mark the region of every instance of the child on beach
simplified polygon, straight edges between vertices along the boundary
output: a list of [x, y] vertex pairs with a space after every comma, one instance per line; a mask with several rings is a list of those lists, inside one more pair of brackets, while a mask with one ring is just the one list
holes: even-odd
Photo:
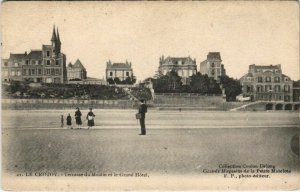
[[61, 128], [63, 128], [64, 124], [64, 118], [62, 114], [61, 116]]

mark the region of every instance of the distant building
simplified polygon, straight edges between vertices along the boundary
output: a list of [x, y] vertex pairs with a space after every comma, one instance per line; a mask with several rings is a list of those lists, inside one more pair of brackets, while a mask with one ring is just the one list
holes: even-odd
[[183, 84], [188, 84], [189, 82], [189, 78], [194, 74], [196, 74], [197, 70], [196, 59], [193, 60], [191, 57], [171, 57], [169, 56], [166, 58], [165, 59], [163, 55], [159, 60], [159, 70], [158, 68], [159, 73], [165, 75], [172, 70], [175, 70], [177, 73], [182, 79]]
[[9, 59], [2, 59], [2, 75], [1, 77], [3, 82], [16, 81], [27, 81], [49, 83], [65, 83], [67, 79], [66, 62], [66, 58], [65, 54], [61, 53], [61, 43], [58, 30], [58, 28], [56, 32], [54, 27], [53, 32], [51, 40], [52, 44], [50, 45], [42, 45], [42, 50], [32, 50], [28, 55], [26, 51], [24, 54], [13, 54], [11, 53]]
[[226, 75], [226, 72], [223, 64], [222, 63], [221, 57], [219, 52], [209, 52], [206, 60], [201, 62], [200, 65], [200, 73], [203, 74], [207, 74], [209, 78], [210, 77], [211, 77], [218, 81], [219, 79], [220, 81], [220, 77]]
[[83, 65], [79, 59], [77, 59], [75, 63], [72, 65], [71, 61], [68, 65], [67, 70], [67, 79], [70, 80], [82, 80], [87, 79], [87, 73], [86, 69]]
[[121, 63], [111, 63], [111, 61], [109, 61], [107, 62], [106, 71], [106, 80], [111, 79], [115, 80], [113, 79], [117, 78], [121, 81], [127, 80], [125, 79], [127, 78], [135, 79], [133, 78], [135, 78], [133, 74], [132, 66], [131, 62]]
[[293, 101], [296, 102], [300, 102], [300, 80], [299, 80], [293, 83]]
[[242, 86], [242, 90], [243, 96], [251, 97], [253, 101], [284, 101], [288, 102], [293, 100], [293, 81], [287, 76], [282, 73], [281, 66], [280, 64], [276, 65], [258, 66], [254, 64], [249, 66], [249, 70], [247, 74], [243, 76], [240, 80]]

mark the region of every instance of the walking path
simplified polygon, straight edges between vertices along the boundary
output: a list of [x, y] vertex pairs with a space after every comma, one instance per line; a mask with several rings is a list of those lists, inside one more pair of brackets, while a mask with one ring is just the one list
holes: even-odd
[[244, 109], [249, 106], [255, 105], [261, 103], [260, 101], [258, 101], [249, 103], [246, 104], [236, 108], [230, 109], [230, 111], [237, 111], [241, 109]]

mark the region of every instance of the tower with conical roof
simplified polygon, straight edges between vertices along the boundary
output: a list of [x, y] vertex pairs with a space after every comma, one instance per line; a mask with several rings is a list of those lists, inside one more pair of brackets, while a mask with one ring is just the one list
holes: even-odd
[[56, 40], [57, 46], [56, 44], [57, 48], [57, 53], [60, 53], [61, 49], [61, 43], [58, 29], [57, 27], [57, 42]]

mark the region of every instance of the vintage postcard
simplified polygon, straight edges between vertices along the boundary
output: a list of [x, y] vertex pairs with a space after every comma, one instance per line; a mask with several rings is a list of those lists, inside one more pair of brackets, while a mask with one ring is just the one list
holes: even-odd
[[300, 129], [299, 3], [295, 1], [98, 1], [7, 1], [1, 3], [1, 93], [2, 189], [17, 191], [49, 190], [54, 191], [167, 190], [171, 191], [202, 190], [288, 190], [300, 189], [299, 133]]

